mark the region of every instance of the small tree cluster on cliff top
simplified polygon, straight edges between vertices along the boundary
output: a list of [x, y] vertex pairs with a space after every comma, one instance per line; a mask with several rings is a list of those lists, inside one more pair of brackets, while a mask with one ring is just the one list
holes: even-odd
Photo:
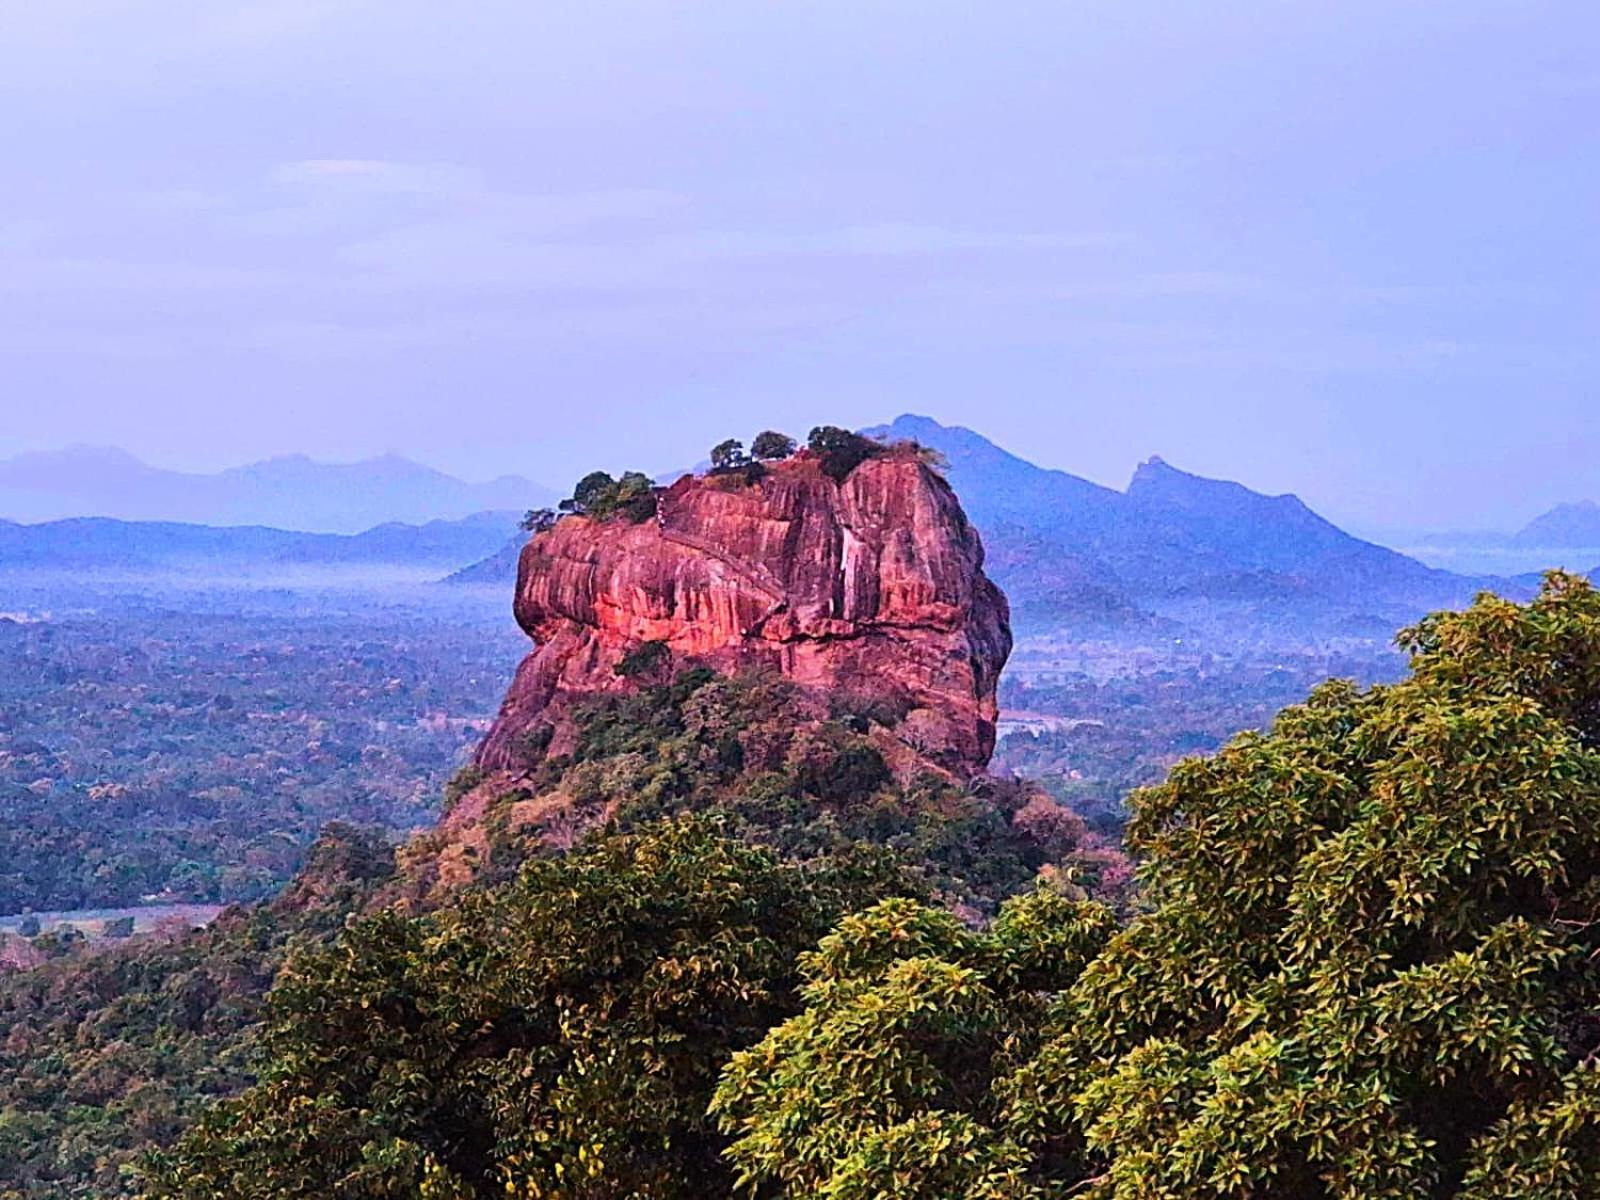
[[810, 431], [807, 446], [808, 450], [819, 459], [824, 473], [840, 483], [861, 463], [884, 452], [885, 448], [882, 443], [837, 426], [819, 426]]
[[719, 443], [709, 452], [710, 463], [714, 471], [733, 471], [742, 469], [748, 466], [752, 459], [744, 452], [743, 442], [730, 438]]
[[635, 471], [625, 472], [619, 480], [604, 471], [595, 471], [587, 475], [576, 485], [572, 496], [560, 502], [560, 512], [592, 517], [601, 520], [621, 517], [636, 523], [649, 519], [656, 513], [657, 499], [653, 482], [647, 475]]
[[796, 452], [797, 444], [794, 439], [780, 432], [768, 430], [758, 434], [752, 442], [748, 455], [741, 440], [729, 438], [719, 443], [710, 451], [709, 458], [713, 471], [732, 471], [746, 468], [754, 462], [769, 462], [788, 458]]
[[548, 508], [527, 510], [520, 524], [520, 528], [525, 532], [532, 534], [542, 533], [553, 527], [560, 515], [553, 510]]
[[768, 430], [757, 435], [751, 446], [751, 455], [756, 459], [762, 461], [774, 461], [788, 458], [796, 452], [797, 444], [793, 438], [780, 432]]
[[709, 454], [712, 474], [721, 475], [743, 474], [746, 482], [753, 483], [765, 473], [765, 463], [788, 458], [796, 452], [797, 446], [793, 438], [775, 431], [768, 430], [756, 435], [747, 454], [742, 441], [732, 438], [726, 439], [712, 448]]

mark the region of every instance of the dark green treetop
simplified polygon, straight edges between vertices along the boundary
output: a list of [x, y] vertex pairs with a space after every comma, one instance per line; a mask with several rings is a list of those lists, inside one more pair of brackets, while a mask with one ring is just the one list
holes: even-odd
[[751, 456], [760, 461], [774, 461], [788, 458], [796, 452], [797, 444], [793, 438], [780, 432], [769, 430], [758, 433], [751, 445]]
[[744, 450], [743, 443], [736, 439], [729, 438], [719, 443], [711, 449], [709, 458], [714, 471], [730, 471], [739, 470], [749, 465], [751, 460]]
[[618, 517], [637, 523], [647, 520], [656, 513], [657, 499], [653, 481], [641, 472], [627, 472], [618, 480], [603, 471], [594, 471], [578, 482], [571, 497], [560, 502], [560, 511], [605, 520]]
[[808, 439], [808, 449], [820, 460], [823, 471], [837, 482], [842, 482], [860, 463], [883, 452], [885, 448], [877, 441], [837, 426], [819, 426], [811, 430]]
[[838, 869], [786, 865], [771, 853], [725, 837], [705, 818], [683, 818], [528, 865], [516, 880], [493, 890], [465, 894], [450, 908], [416, 919], [389, 910], [353, 923], [330, 950], [301, 955], [285, 968], [272, 995], [267, 1074], [258, 1086], [212, 1110], [174, 1149], [151, 1160], [151, 1200], [322, 1200], [326, 1197], [698, 1198], [728, 1193], [707, 1105], [721, 1063], [794, 1009], [795, 959], [844, 910], [882, 895], [899, 877], [848, 863]]

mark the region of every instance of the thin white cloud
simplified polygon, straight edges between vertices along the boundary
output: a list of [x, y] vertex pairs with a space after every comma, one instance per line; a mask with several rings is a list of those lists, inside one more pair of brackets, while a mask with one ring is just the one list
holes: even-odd
[[717, 231], [687, 234], [664, 243], [666, 249], [685, 258], [760, 258], [798, 256], [911, 256], [976, 251], [1070, 250], [1108, 246], [1120, 240], [1114, 234], [1096, 233], [1003, 232], [961, 229], [935, 225], [886, 223], [825, 230], [785, 232]]
[[270, 173], [272, 181], [282, 185], [348, 189], [353, 187], [381, 193], [453, 196], [482, 194], [485, 188], [482, 172], [453, 164], [424, 164], [357, 158], [315, 158], [281, 164]]
[[318, 158], [280, 164], [269, 173], [268, 182], [281, 198], [271, 203], [242, 206], [228, 218], [231, 227], [241, 232], [275, 236], [309, 236], [336, 231], [354, 246], [370, 238], [381, 239], [409, 226], [428, 229], [458, 226], [472, 234], [513, 240], [559, 234], [602, 223], [652, 220], [683, 208], [687, 201], [678, 193], [652, 188], [622, 188], [570, 193], [525, 193], [494, 188], [479, 169], [455, 164], [413, 163], [360, 158]]
[[[542, 235], [564, 215], [576, 225], [582, 215], [596, 221], [603, 212], [617, 217], [634, 211], [629, 198], [601, 196], [542, 201], [530, 198], [520, 209], [503, 213], [504, 220], [439, 220], [398, 227], [344, 246], [338, 253], [340, 261], [395, 281], [454, 287], [486, 286], [607, 288], [689, 286], [704, 281], [696, 272], [722, 263], [811, 262], [866, 258], [911, 258], [973, 253], [1004, 254], [1072, 251], [1115, 244], [1111, 235], [991, 232], [907, 224], [891, 224], [805, 231], [709, 230], [618, 237], [608, 241], [551, 240]], [[651, 208], [647, 201], [636, 212], [643, 217]]]

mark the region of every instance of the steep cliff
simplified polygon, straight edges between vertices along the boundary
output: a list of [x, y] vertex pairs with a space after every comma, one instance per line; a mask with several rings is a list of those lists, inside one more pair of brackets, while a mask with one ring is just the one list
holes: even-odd
[[663, 670], [702, 665], [727, 673], [766, 668], [793, 682], [800, 698], [797, 719], [826, 713], [857, 697], [897, 716], [890, 729], [908, 750], [959, 775], [981, 773], [994, 746], [997, 679], [1012, 646], [1005, 598], [982, 572], [983, 548], [949, 485], [911, 450], [870, 458], [837, 483], [803, 452], [750, 482], [741, 475], [686, 476], [660, 494], [655, 518], [639, 523], [571, 517], [531, 539], [521, 552], [514, 613], [538, 646], [522, 664], [477, 760], [484, 771], [513, 773], [572, 746], [574, 701], [637, 686], [617, 670], [625, 657], [654, 642], [671, 655]]

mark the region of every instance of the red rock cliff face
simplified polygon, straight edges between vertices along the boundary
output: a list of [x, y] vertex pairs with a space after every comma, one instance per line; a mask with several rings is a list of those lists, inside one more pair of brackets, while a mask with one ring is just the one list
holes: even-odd
[[538, 645], [522, 664], [477, 760], [488, 771], [515, 771], [527, 765], [546, 736], [550, 753], [570, 749], [572, 701], [633, 686], [613, 670], [624, 655], [648, 641], [665, 642], [676, 666], [703, 664], [728, 672], [764, 667], [781, 671], [819, 713], [840, 695], [870, 696], [908, 713], [897, 732], [918, 754], [959, 773], [978, 774], [994, 749], [997, 679], [1012, 646], [1006, 600], [982, 572], [983, 547], [947, 483], [910, 453], [894, 453], [862, 463], [839, 485], [805, 455], [774, 466], [761, 480], [686, 477], [661, 493], [657, 517], [641, 524], [572, 517], [530, 540], [521, 555], [515, 607], [518, 621]]

